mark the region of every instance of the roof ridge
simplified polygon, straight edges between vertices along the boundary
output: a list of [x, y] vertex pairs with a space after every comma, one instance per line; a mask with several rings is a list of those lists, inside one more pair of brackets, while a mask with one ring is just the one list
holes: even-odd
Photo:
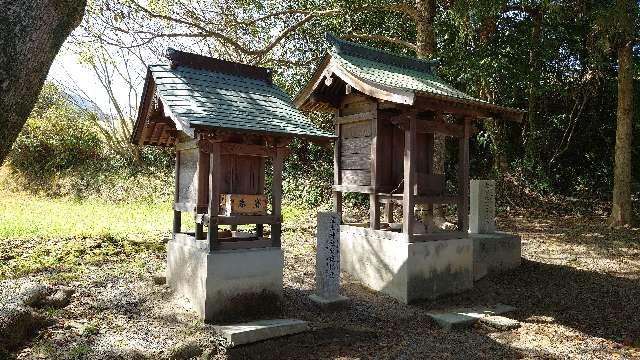
[[165, 56], [170, 62], [170, 67], [175, 68], [179, 66], [183, 66], [198, 69], [215, 72], [219, 72], [262, 81], [270, 85], [272, 84], [272, 73], [270, 69], [265, 68], [253, 65], [249, 65], [220, 59], [197, 54], [193, 53], [181, 51], [168, 47]]
[[421, 59], [384, 50], [363, 44], [350, 41], [340, 38], [330, 31], [325, 34], [326, 41], [332, 46], [331, 51], [338, 55], [348, 55], [370, 60], [374, 60], [388, 65], [411, 69], [417, 71], [424, 72], [433, 75], [433, 70], [441, 62], [437, 59]]

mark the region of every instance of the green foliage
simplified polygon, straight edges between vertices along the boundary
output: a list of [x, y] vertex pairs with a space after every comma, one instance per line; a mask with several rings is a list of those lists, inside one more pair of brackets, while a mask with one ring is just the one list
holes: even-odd
[[31, 179], [38, 179], [49, 178], [58, 173], [66, 171], [79, 164], [97, 163], [103, 160], [103, 145], [99, 135], [92, 123], [91, 114], [74, 107], [52, 83], [45, 85], [36, 106], [16, 142], [9, 157], [12, 167]]

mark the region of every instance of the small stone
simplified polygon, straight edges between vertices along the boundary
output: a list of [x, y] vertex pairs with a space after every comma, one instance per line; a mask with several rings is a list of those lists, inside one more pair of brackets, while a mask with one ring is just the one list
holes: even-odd
[[39, 315], [33, 312], [29, 308], [15, 304], [5, 304], [0, 307], [0, 348], [13, 349], [30, 339], [39, 329], [47, 324], [46, 319]]
[[152, 280], [155, 285], [165, 285], [166, 283], [166, 277], [164, 274], [160, 273], [157, 273], [152, 275]]
[[18, 298], [19, 302], [27, 306], [35, 306], [44, 299], [50, 293], [50, 288], [44, 285], [34, 282], [27, 282], [22, 285], [18, 291]]
[[480, 322], [485, 324], [498, 330], [510, 330], [518, 328], [521, 326], [520, 322], [516, 320], [501, 316], [487, 316], [479, 319]]
[[54, 291], [52, 295], [48, 296], [40, 302], [43, 307], [50, 307], [58, 309], [66, 307], [70, 304], [72, 295], [76, 292], [73, 288], [60, 288]]

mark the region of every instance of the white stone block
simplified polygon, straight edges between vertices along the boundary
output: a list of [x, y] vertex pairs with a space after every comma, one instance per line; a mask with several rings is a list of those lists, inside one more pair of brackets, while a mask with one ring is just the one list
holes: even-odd
[[469, 218], [470, 233], [491, 233], [495, 232], [495, 181], [491, 180], [471, 180], [470, 183], [470, 220]]
[[272, 320], [263, 320], [245, 323], [222, 326], [215, 326], [215, 329], [221, 333], [227, 341], [228, 341], [234, 346], [251, 343], [277, 337], [289, 335], [309, 330], [308, 322], [295, 319], [274, 319]]

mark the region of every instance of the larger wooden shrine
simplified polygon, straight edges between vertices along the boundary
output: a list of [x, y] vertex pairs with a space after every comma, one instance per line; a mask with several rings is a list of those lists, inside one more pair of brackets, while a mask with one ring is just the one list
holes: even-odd
[[[476, 99], [455, 89], [432, 73], [437, 62], [398, 55], [340, 39], [328, 33], [329, 51], [307, 84], [294, 100], [300, 110], [333, 112], [337, 139], [334, 156], [334, 203], [336, 211], [342, 212], [342, 194], [349, 192], [367, 194], [369, 198], [369, 217], [367, 226], [343, 225], [341, 232], [343, 268], [374, 288], [383, 289], [404, 301], [459, 290], [443, 283], [434, 285], [428, 273], [435, 262], [465, 279], [448, 278], [451, 283], [464, 282], [461, 287], [469, 287], [469, 276], [460, 273], [469, 270], [448, 261], [445, 253], [431, 262], [417, 264], [407, 253], [407, 244], [422, 244], [426, 253], [434, 241], [443, 241], [442, 246], [449, 245], [459, 250], [467, 244], [469, 217], [469, 139], [475, 132], [474, 121], [486, 118], [521, 121], [523, 111], [500, 106]], [[452, 160], [457, 176], [448, 180], [442, 172], [437, 172], [434, 161], [434, 143], [438, 137], [449, 138], [457, 149], [457, 156]], [[442, 228], [416, 222], [416, 207], [427, 214], [423, 218], [432, 219], [434, 206], [452, 206], [458, 216], [454, 228]], [[401, 219], [394, 219], [394, 210], [397, 206], [402, 208]], [[431, 290], [421, 289], [421, 280], [430, 284]], [[413, 284], [397, 279], [413, 277]], [[410, 273], [401, 276], [395, 273], [406, 270]], [[445, 243], [450, 240], [461, 240], [454, 243]], [[416, 263], [416, 269], [407, 268]]]
[[[291, 138], [298, 137], [322, 141], [333, 139], [332, 135], [315, 127], [292, 103], [289, 97], [272, 82], [271, 70], [173, 50], [168, 51], [169, 64], [149, 66], [132, 140], [135, 144], [174, 147], [176, 156], [173, 239], [168, 243], [168, 283], [182, 293], [205, 319], [211, 320], [237, 301], [236, 297], [267, 293], [279, 295], [282, 290], [281, 211], [282, 169]], [[272, 184], [269, 193], [264, 190], [267, 171], [271, 171]], [[191, 225], [183, 224], [183, 213], [191, 214]]]

